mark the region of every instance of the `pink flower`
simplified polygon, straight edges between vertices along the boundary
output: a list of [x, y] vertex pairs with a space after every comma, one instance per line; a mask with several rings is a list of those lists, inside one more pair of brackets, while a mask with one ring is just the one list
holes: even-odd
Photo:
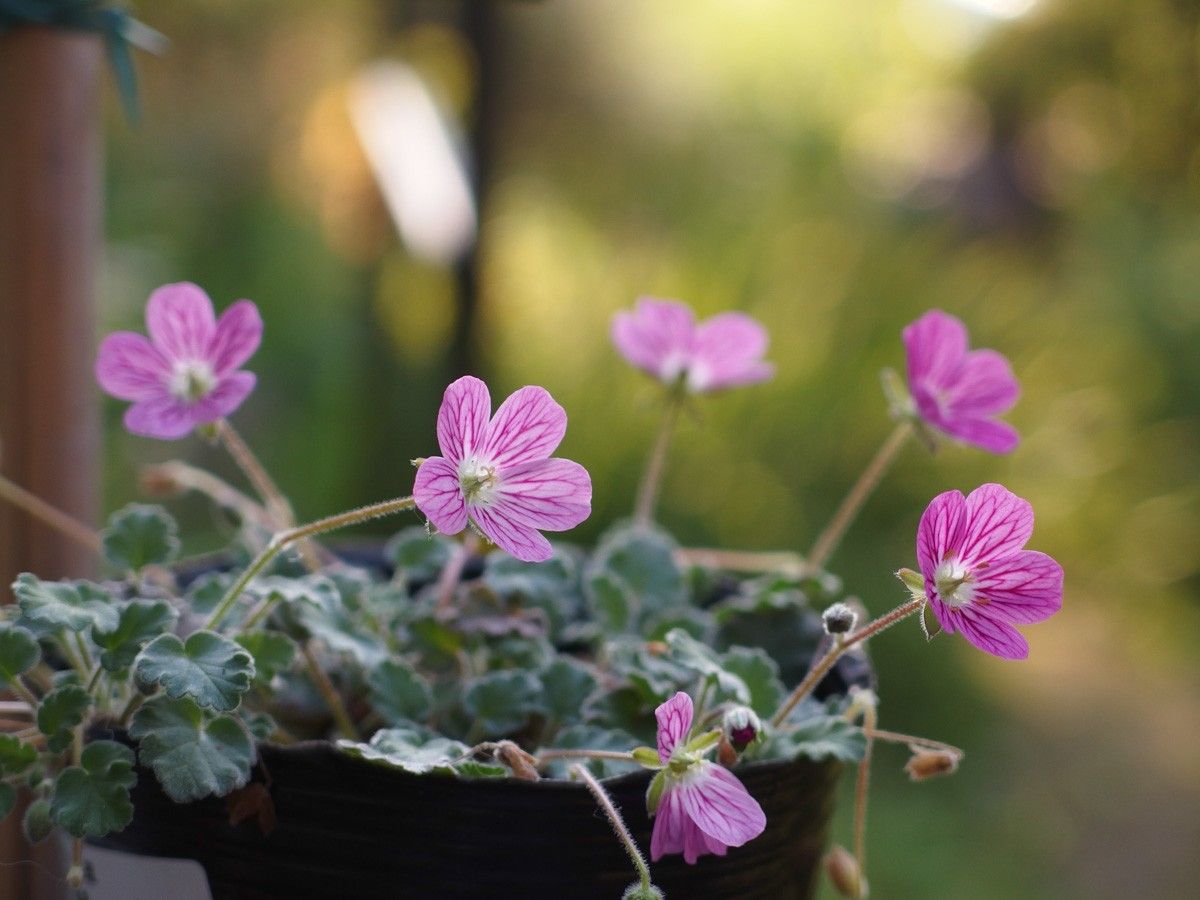
[[235, 303], [216, 321], [211, 300], [199, 287], [188, 282], [162, 286], [150, 296], [145, 315], [150, 338], [131, 332], [118, 332], [107, 336], [100, 346], [94, 372], [102, 389], [118, 399], [133, 401], [123, 417], [126, 428], [136, 434], [163, 439], [180, 439], [198, 426], [215, 422], [233, 413], [255, 386], [255, 374], [238, 369], [255, 352], [261, 340], [262, 322], [255, 304], [245, 299]]
[[995, 453], [1008, 453], [1018, 445], [1019, 437], [1015, 429], [993, 417], [1010, 410], [1018, 398], [1019, 387], [1006, 358], [994, 350], [968, 350], [967, 330], [960, 320], [939, 310], [931, 310], [903, 330], [903, 339], [906, 347], [909, 386], [919, 415], [926, 423], [958, 440]]
[[567, 415], [544, 388], [529, 386], [514, 392], [491, 417], [491, 401], [487, 386], [480, 379], [466, 375], [446, 388], [437, 423], [438, 440], [443, 456], [426, 458], [417, 472], [413, 494], [420, 510], [443, 534], [457, 534], [466, 528], [469, 519], [494, 543], [523, 562], [546, 561], [552, 554], [551, 545], [538, 530], [561, 531], [575, 527], [589, 515], [592, 489], [589, 474], [579, 463], [550, 457], [565, 435]]
[[[701, 757], [704, 751], [684, 742], [693, 722], [693, 702], [686, 693], [679, 692], [656, 709], [658, 755], [664, 767], [656, 777], [661, 792], [657, 801], [651, 843], [651, 857], [654, 862], [669, 853], [683, 853], [686, 862], [690, 864], [706, 853], [724, 856], [728, 847], [739, 847], [764, 832], [766, 821], [762, 808], [730, 771]], [[657, 788], [652, 783], [651, 798]]]
[[760, 382], [773, 376], [773, 366], [761, 360], [768, 346], [768, 336], [764, 328], [749, 316], [734, 311], [720, 314], [697, 325], [692, 310], [681, 302], [643, 297], [638, 300], [634, 310], [617, 312], [612, 325], [612, 339], [619, 352], [632, 364], [669, 385], [680, 383], [691, 393], [703, 393]]
[[971, 643], [986, 652], [1007, 659], [1024, 659], [1028, 654], [1028, 644], [1013, 625], [1035, 623], [1050, 617], [1062, 607], [1063, 568], [1047, 554], [1023, 549], [1032, 534], [1034, 518], [1030, 504], [997, 484], [984, 484], [965, 498], [960, 491], [950, 491], [936, 496], [924, 512], [918, 528], [917, 553], [927, 599], [944, 631], [959, 632]]

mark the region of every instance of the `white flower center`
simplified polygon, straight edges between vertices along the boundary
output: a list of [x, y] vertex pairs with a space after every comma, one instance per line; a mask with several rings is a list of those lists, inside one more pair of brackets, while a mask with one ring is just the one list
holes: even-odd
[[499, 481], [495, 465], [473, 457], [462, 461], [459, 467], [459, 480], [465, 499], [469, 502], [481, 505], [487, 505], [493, 500]]
[[178, 399], [189, 402], [195, 402], [209, 395], [216, 386], [216, 377], [210, 365], [206, 361], [197, 360], [193, 361], [180, 361], [175, 363], [173, 372], [168, 383], [168, 391]]
[[972, 574], [960, 562], [951, 557], [944, 560], [935, 572], [934, 580], [940, 599], [947, 604], [957, 608], [972, 601], [975, 591]]

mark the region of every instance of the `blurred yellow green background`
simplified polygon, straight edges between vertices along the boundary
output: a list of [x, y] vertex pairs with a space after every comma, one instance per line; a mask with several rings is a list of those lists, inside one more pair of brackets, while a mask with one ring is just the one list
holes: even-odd
[[[1067, 570], [1064, 612], [1030, 631], [1031, 659], [1004, 663], [949, 637], [926, 645], [914, 624], [876, 641], [884, 727], [930, 735], [966, 747], [967, 761], [954, 779], [909, 785], [900, 749], [880, 747], [869, 824], [873, 896], [915, 898], [1193, 897], [1200, 874], [1200, 663], [1200, 91], [1200, 6], [1180, 0], [682, 0], [419, 3], [382, 0], [159, 0], [136, 11], [172, 41], [165, 55], [139, 58], [144, 121], [130, 128], [110, 98], [104, 328], [135, 326], [148, 292], [163, 281], [196, 280], [223, 306], [242, 296], [258, 302], [267, 322], [257, 390], [236, 420], [306, 517], [409, 490], [412, 458], [435, 451], [434, 418], [443, 385], [466, 370], [487, 378], [497, 396], [528, 382], [546, 385], [571, 415], [564, 453], [592, 470], [596, 510], [573, 538], [586, 542], [627, 511], [657, 417], [653, 386], [619, 360], [607, 339], [610, 316], [642, 293], [684, 299], [704, 314], [741, 308], [768, 325], [778, 376], [768, 384], [706, 400], [677, 435], [661, 515], [684, 544], [803, 550], [890, 428], [877, 373], [903, 364], [900, 328], [932, 306], [963, 317], [977, 342], [1010, 355], [1024, 391], [1011, 418], [1024, 440], [1012, 457], [909, 446], [831, 564], [874, 612], [902, 599], [891, 571], [913, 563], [915, 523], [933, 493], [998, 480], [1035, 504], [1035, 547], [1057, 556]], [[379, 59], [405, 63], [474, 146], [483, 182], [477, 257], [457, 265], [429, 261], [398, 236], [361, 143], [352, 101], [361, 72]], [[216, 451], [193, 442], [165, 446], [126, 435], [108, 404], [108, 508], [134, 497], [139, 463], [180, 455], [230, 474]], [[181, 512], [204, 526], [203, 504], [183, 502]], [[849, 844], [849, 820], [841, 817], [834, 837]]]

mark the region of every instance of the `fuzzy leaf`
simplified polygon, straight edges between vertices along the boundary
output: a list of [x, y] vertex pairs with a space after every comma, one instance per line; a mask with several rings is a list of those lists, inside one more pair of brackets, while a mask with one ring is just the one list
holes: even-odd
[[264, 712], [256, 712], [248, 714], [242, 714], [242, 720], [255, 741], [268, 741], [275, 732], [277, 727], [275, 720], [268, 714]]
[[124, 828], [132, 820], [133, 810], [129, 792], [137, 779], [133, 770], [134, 754], [129, 748], [113, 741], [96, 741], [83, 748], [80, 765], [67, 768], [59, 776], [55, 784], [49, 810], [52, 819], [77, 838], [89, 837], [96, 838]]
[[565, 657], [560, 657], [537, 674], [542, 684], [542, 698], [544, 710], [552, 721], [562, 723], [581, 721], [586, 701], [598, 691], [599, 683], [595, 675], [583, 665]]
[[138, 656], [135, 665], [135, 677], [144, 686], [160, 684], [170, 698], [191, 698], [201, 707], [222, 711], [234, 710], [239, 704], [241, 695], [249, 688], [255, 673], [253, 657], [244, 647], [214, 632], [201, 630], [190, 635], [185, 642], [173, 634], [164, 634], [147, 644]]
[[72, 631], [83, 631], [94, 626], [103, 629], [115, 628], [118, 621], [118, 612], [110, 595], [99, 587], [85, 582], [74, 584], [67, 582], [44, 582], [29, 573], [22, 573], [13, 585], [21, 610], [21, 624], [26, 625], [39, 634], [52, 634], [64, 629]]
[[383, 556], [394, 564], [396, 577], [407, 585], [429, 582], [437, 577], [449, 560], [454, 548], [454, 542], [440, 534], [430, 535], [423, 526], [417, 525], [402, 530], [386, 543]]
[[467, 681], [463, 696], [463, 705], [468, 715], [478, 722], [484, 737], [501, 737], [517, 730], [526, 723], [531, 713], [539, 709], [540, 682], [532, 673], [517, 671], [500, 671]]
[[0, 776], [21, 775], [37, 760], [37, 750], [33, 745], [23, 743], [14, 736], [9, 734], [0, 734]]
[[53, 832], [55, 825], [50, 813], [50, 803], [48, 799], [39, 797], [33, 800], [27, 808], [22, 821], [22, 829], [27, 840], [32, 844], [36, 844], [46, 839]]
[[5, 685], [34, 667], [41, 660], [41, 652], [38, 642], [30, 631], [21, 626], [0, 625], [0, 686]]
[[578, 611], [582, 602], [578, 587], [577, 568], [574, 558], [559, 547], [555, 547], [553, 557], [541, 563], [526, 563], [502, 553], [491, 554], [488, 558], [482, 582], [497, 595], [512, 604], [523, 609], [537, 608], [546, 614], [551, 636], [556, 635]]
[[439, 736], [431, 736], [422, 729], [395, 728], [381, 730], [374, 735], [369, 743], [360, 743], [344, 740], [338, 742], [339, 749], [351, 755], [367, 761], [397, 768], [413, 774], [437, 773], [473, 777], [505, 777], [508, 773], [506, 766], [461, 759], [470, 750], [464, 743]]
[[[605, 728], [589, 725], [578, 724], [562, 729], [549, 747], [555, 749], [584, 749], [623, 752], [631, 752], [639, 743], [633, 736], [619, 729]], [[595, 759], [589, 760], [568, 759], [550, 761], [546, 769], [548, 776], [555, 778], [567, 778], [570, 764], [581, 761], [597, 777], [603, 778], [631, 771], [640, 766], [635, 762]]]
[[137, 655], [147, 642], [159, 635], [169, 631], [174, 627], [179, 613], [165, 600], [134, 600], [120, 609], [118, 622], [113, 629], [93, 628], [93, 640], [102, 650], [100, 663], [108, 672], [120, 672], [133, 664]]
[[728, 672], [738, 677], [745, 683], [750, 695], [748, 706], [761, 717], [766, 718], [772, 715], [783, 701], [786, 689], [779, 677], [779, 667], [767, 653], [759, 648], [734, 647], [720, 656], [721, 666]]
[[611, 572], [600, 571], [592, 573], [585, 583], [585, 595], [588, 601], [593, 618], [598, 622], [603, 632], [610, 635], [618, 634], [631, 630], [635, 620], [638, 609], [637, 599], [633, 592], [621, 579]]
[[269, 683], [277, 674], [288, 671], [292, 666], [297, 648], [295, 642], [283, 633], [270, 631], [257, 631], [239, 635], [234, 639], [252, 655], [255, 668], [255, 682], [263, 684]]
[[658, 705], [695, 678], [690, 671], [666, 656], [651, 652], [642, 641], [633, 639], [610, 642], [606, 647], [606, 652], [613, 669], [625, 677], [646, 703]]
[[367, 679], [372, 705], [387, 721], [393, 723], [405, 721], [418, 722], [424, 720], [429, 713], [432, 703], [431, 689], [427, 681], [403, 661], [392, 659], [385, 662], [371, 671]]
[[719, 656], [713, 650], [697, 641], [683, 629], [674, 629], [665, 636], [672, 661], [716, 683], [720, 691], [741, 703], [746, 704], [750, 702], [750, 693], [744, 681], [738, 676], [723, 667]]
[[656, 528], [640, 525], [619, 525], [605, 533], [592, 559], [589, 576], [593, 577], [599, 573], [609, 573], [616, 576], [635, 596], [644, 612], [650, 612], [686, 603], [686, 586], [682, 571], [675, 563], [674, 556], [677, 545], [666, 533]]
[[86, 689], [76, 684], [68, 684], [55, 688], [44, 696], [37, 710], [37, 724], [40, 731], [48, 737], [48, 749], [55, 753], [60, 752], [70, 745], [73, 736], [71, 731], [82, 722], [87, 711], [91, 705], [91, 697]]
[[175, 559], [180, 547], [177, 523], [162, 507], [140, 504], [131, 504], [111, 515], [102, 534], [103, 554], [108, 563], [121, 572], [139, 572], [149, 565], [163, 565]]
[[147, 701], [135, 714], [129, 730], [130, 735], [139, 741], [139, 755], [141, 763], [152, 768], [166, 793], [177, 802], [186, 802], [213, 795], [223, 795], [248, 782], [255, 757], [255, 749], [249, 734], [234, 717], [226, 715], [210, 717], [191, 700], [160, 696]]
[[346, 604], [336, 586], [327, 578], [304, 579], [304, 587], [283, 595], [289, 606], [287, 612], [288, 620], [298, 624], [300, 634], [317, 638], [332, 652], [351, 656], [365, 669], [381, 664], [389, 654], [383, 642], [364, 625]]
[[763, 750], [764, 756], [791, 758], [804, 757], [816, 761], [831, 759], [854, 763], [860, 761], [866, 750], [866, 739], [862, 729], [839, 716], [818, 715], [803, 721], [794, 729], [774, 733], [768, 740], [768, 746]]
[[194, 613], [201, 615], [206, 615], [212, 612], [223, 598], [226, 592], [233, 582], [231, 576], [221, 573], [209, 573], [199, 577], [187, 587], [186, 596], [188, 604]]

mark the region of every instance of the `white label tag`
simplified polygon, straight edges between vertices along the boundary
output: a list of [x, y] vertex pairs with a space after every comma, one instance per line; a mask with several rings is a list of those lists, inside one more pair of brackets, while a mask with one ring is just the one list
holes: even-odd
[[81, 896], [91, 900], [159, 900], [168, 896], [175, 900], [213, 900], [203, 868], [196, 860], [147, 856], [85, 845], [83, 857], [84, 873], [84, 884]]

